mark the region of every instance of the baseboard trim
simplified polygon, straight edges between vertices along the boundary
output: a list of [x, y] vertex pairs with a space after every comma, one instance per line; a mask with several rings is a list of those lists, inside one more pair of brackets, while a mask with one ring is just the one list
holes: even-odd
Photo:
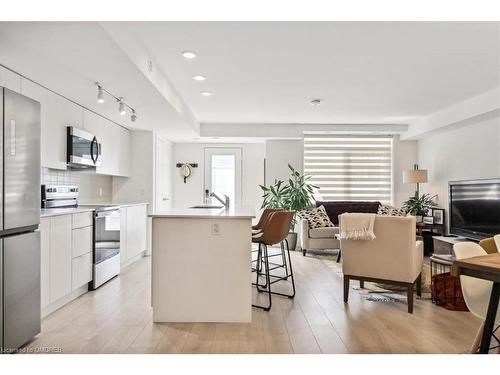
[[147, 251], [144, 251], [135, 256], [122, 263], [121, 264], [121, 271], [122, 271], [145, 256], [145, 252]]
[[43, 308], [42, 307], [41, 314], [42, 319], [46, 317], [77, 298], [84, 294], [88, 292], [88, 285], [86, 284], [75, 290]]

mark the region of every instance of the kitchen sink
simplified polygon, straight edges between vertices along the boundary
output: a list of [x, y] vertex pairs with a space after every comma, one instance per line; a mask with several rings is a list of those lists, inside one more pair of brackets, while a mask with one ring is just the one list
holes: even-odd
[[189, 208], [196, 209], [219, 209], [224, 207], [220, 205], [219, 205], [196, 205]]

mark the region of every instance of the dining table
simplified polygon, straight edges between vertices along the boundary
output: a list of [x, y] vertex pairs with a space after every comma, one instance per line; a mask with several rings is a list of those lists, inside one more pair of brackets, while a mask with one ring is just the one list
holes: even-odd
[[480, 346], [479, 353], [484, 354], [488, 354], [491, 340], [493, 335], [495, 322], [499, 303], [500, 287], [500, 253], [495, 253], [486, 255], [456, 260], [453, 263], [451, 273], [454, 276], [458, 277], [462, 275], [473, 277], [490, 281], [493, 283], [487, 312]]

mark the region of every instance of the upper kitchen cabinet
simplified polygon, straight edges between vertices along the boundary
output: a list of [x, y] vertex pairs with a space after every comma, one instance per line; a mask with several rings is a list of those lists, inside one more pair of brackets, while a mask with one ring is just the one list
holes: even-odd
[[129, 172], [130, 133], [128, 130], [92, 112], [84, 110], [84, 129], [89, 132], [95, 135], [102, 148], [101, 155], [101, 166], [96, 168], [96, 172], [102, 174], [118, 176], [128, 176]]
[[18, 93], [21, 93], [21, 78], [18, 74], [14, 73], [7, 69], [1, 66], [0, 67], [0, 86], [5, 87], [9, 89]]
[[80, 128], [83, 126], [83, 108], [76, 104], [24, 78], [22, 80], [22, 94], [40, 102], [41, 106], [41, 166], [49, 168], [60, 169], [66, 169], [66, 142], [67, 144], [66, 130], [67, 126], [74, 126]]
[[42, 166], [57, 169], [66, 169], [67, 151], [67, 127], [72, 126], [79, 128], [83, 128], [83, 108], [80, 106], [48, 90], [46, 106], [47, 104], [46, 124], [42, 124], [42, 133], [45, 132], [46, 134], [45, 140], [42, 140]]

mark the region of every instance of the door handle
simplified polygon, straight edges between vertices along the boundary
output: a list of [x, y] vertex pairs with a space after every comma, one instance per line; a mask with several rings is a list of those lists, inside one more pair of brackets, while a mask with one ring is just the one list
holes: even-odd
[[[99, 146], [97, 142], [97, 140], [95, 136], [94, 136], [91, 142], [90, 152], [91, 154], [91, 158], [94, 164], [98, 163], [97, 162], [98, 156], [99, 149], [98, 151]], [[96, 153], [95, 158], [94, 155], [94, 145], [95, 143]]]
[[11, 126], [10, 132], [11, 130], [10, 139], [10, 154], [11, 156], [15, 156], [16, 154], [16, 121], [13, 119], [11, 119], [10, 122], [10, 128]]

